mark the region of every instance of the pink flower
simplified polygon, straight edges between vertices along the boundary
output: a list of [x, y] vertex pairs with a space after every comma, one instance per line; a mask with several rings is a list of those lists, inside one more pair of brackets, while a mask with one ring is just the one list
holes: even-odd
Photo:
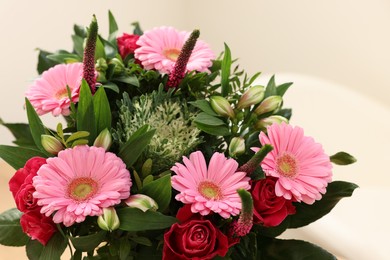
[[25, 233], [34, 240], [38, 240], [41, 244], [46, 245], [50, 239], [57, 231], [57, 229], [51, 218], [41, 214], [38, 210], [33, 210], [23, 214], [20, 219], [20, 223], [23, 231]]
[[132, 34], [132, 35], [124, 33], [123, 34], [122, 36], [117, 38], [117, 43], [120, 55], [121, 55], [122, 59], [125, 59], [127, 55], [132, 54], [133, 54], [135, 50], [140, 46], [136, 44], [140, 36], [138, 35]]
[[[59, 64], [42, 73], [44, 74], [31, 85], [26, 93], [26, 96], [39, 115], [43, 115], [50, 112], [55, 116], [62, 115], [66, 116], [70, 114], [70, 109], [69, 109], [71, 101], [73, 102], [77, 102], [79, 97], [79, 90], [83, 74], [83, 63], [72, 63], [70, 64]], [[72, 100], [69, 99], [67, 90], [67, 86], [69, 87]]]
[[315, 142], [313, 138], [305, 136], [302, 128], [296, 127], [295, 128], [287, 124], [283, 123], [281, 124], [273, 124], [267, 128], [268, 137], [264, 132], [260, 133], [259, 138], [262, 145], [267, 144], [271, 144], [274, 148], [265, 158], [261, 163], [261, 167], [265, 172], [267, 176], [272, 176], [278, 178], [275, 185], [275, 192], [277, 196], [282, 196], [286, 199], [291, 200], [302, 201], [308, 204], [312, 204], [316, 200], [320, 200], [326, 191], [327, 184], [332, 180], [332, 167], [329, 157], [325, 154], [321, 145]]
[[[150, 70], [155, 69], [161, 73], [167, 74], [171, 73], [183, 46], [190, 34], [191, 33], [183, 31], [181, 33], [172, 27], [160, 27], [144, 33], [137, 42], [140, 47], [135, 50], [135, 58], [140, 60], [145, 69]], [[212, 65], [212, 60], [215, 59], [215, 55], [210, 49], [205, 42], [198, 39], [187, 64], [186, 71], [209, 72], [208, 68]]]
[[42, 206], [41, 212], [48, 216], [54, 213], [53, 220], [56, 223], [62, 223], [66, 226], [70, 226], [76, 222], [79, 223], [84, 221], [87, 216], [98, 216], [103, 213], [103, 209], [120, 203], [122, 199], [128, 198], [130, 194], [131, 181], [130, 174], [122, 160], [113, 153], [107, 152], [103, 148], [84, 146], [78, 146], [59, 152], [58, 157], [47, 159], [47, 164], [41, 167], [33, 181], [36, 191], [33, 196], [38, 199], [38, 205]]
[[198, 212], [202, 215], [207, 215], [212, 211], [217, 213], [224, 218], [228, 218], [232, 215], [234, 216], [239, 214], [241, 207], [241, 199], [236, 191], [241, 188], [246, 190], [250, 189], [249, 179], [244, 172], [236, 172], [239, 164], [233, 159], [228, 159], [221, 153], [214, 153], [210, 161], [208, 169], [203, 154], [199, 151], [190, 154], [190, 158], [183, 157], [184, 164], [177, 163], [170, 169], [176, 173], [172, 178], [172, 187], [180, 192], [175, 198], [180, 201], [186, 204], [191, 204], [191, 210], [194, 214]]

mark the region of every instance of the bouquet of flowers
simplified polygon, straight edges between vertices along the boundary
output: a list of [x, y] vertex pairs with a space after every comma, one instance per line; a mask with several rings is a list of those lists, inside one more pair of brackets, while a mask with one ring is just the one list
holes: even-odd
[[[72, 259], [315, 259], [335, 259], [330, 253], [308, 242], [297, 240], [284, 240], [276, 238], [287, 229], [305, 226], [330, 212], [341, 198], [351, 196], [357, 185], [342, 181], [332, 181], [332, 164], [346, 165], [356, 161], [349, 153], [340, 152], [328, 157], [319, 143], [305, 135], [302, 128], [290, 125], [291, 109], [283, 108], [283, 96], [292, 83], [277, 84], [273, 76], [266, 86], [255, 84], [259, 73], [249, 77], [236, 63], [227, 44], [221, 56], [216, 56], [204, 41], [199, 39], [199, 31], [187, 32], [170, 27], [159, 27], [143, 32], [138, 23], [133, 23], [134, 32], [117, 37], [118, 27], [113, 15], [109, 11], [109, 36], [104, 39], [98, 32], [98, 23], [94, 16], [88, 28], [74, 25], [73, 51], [60, 50], [52, 53], [40, 49], [37, 69], [40, 75], [27, 89], [25, 103], [29, 124], [0, 122], [14, 134], [16, 146], [0, 145], [0, 157], [17, 171], [8, 183], [17, 207], [0, 214], [0, 243], [9, 246], [25, 246], [29, 259], [58, 259], [68, 247]], [[63, 117], [55, 129], [44, 126], [40, 117], [47, 113]]]

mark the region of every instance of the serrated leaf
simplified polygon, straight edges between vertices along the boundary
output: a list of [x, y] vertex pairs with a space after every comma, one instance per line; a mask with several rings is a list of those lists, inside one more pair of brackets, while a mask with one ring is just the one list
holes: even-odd
[[38, 156], [42, 157], [47, 158], [46, 154], [45, 154], [40, 151], [28, 148], [20, 147], [8, 146], [4, 145], [0, 145], [0, 157], [12, 167], [16, 170], [24, 167], [25, 164], [27, 160], [33, 157]]
[[96, 128], [94, 108], [92, 95], [89, 87], [87, 82], [83, 78], [81, 86], [78, 105], [77, 116], [77, 131], [86, 131], [90, 133], [88, 140], [92, 144], [96, 137], [97, 131], [96, 133]]
[[6, 211], [0, 214], [0, 244], [7, 246], [22, 246], [26, 245], [29, 240], [29, 238], [23, 231], [20, 224], [20, 218], [22, 214], [20, 211], [15, 208]]
[[69, 237], [75, 249], [80, 251], [85, 252], [93, 251], [104, 239], [106, 235], [106, 231], [101, 231], [99, 232], [91, 235], [75, 237]]
[[98, 134], [105, 129], [111, 129], [111, 122], [112, 118], [110, 106], [107, 96], [105, 92], [104, 88], [98, 88], [93, 98], [94, 109], [95, 113], [95, 119], [96, 123], [97, 133]]
[[169, 206], [171, 199], [172, 192], [171, 185], [171, 177], [170, 175], [166, 175], [145, 185], [143, 187], [140, 193], [148, 196], [155, 200], [158, 205], [158, 210], [162, 212], [164, 212], [167, 207]]
[[173, 224], [177, 222], [177, 219], [173, 217], [164, 215], [159, 212], [149, 211], [144, 212], [139, 209], [135, 208], [124, 208], [116, 210], [120, 221], [120, 225], [119, 229], [133, 232], [138, 231], [153, 230], [157, 230], [164, 229], [169, 227]]
[[339, 152], [331, 156], [330, 157], [331, 162], [336, 164], [339, 165], [348, 165], [356, 162], [358, 160], [351, 155], [345, 152]]
[[207, 100], [196, 100], [198, 101], [188, 102], [192, 105], [198, 108], [207, 114], [213, 116], [218, 116], [212, 108], [210, 104]]
[[232, 62], [231, 57], [231, 52], [227, 44], [225, 42], [224, 47], [225, 45], [224, 56], [221, 65], [221, 92], [222, 96], [227, 96], [230, 92], [230, 82], [229, 82], [231, 66]]

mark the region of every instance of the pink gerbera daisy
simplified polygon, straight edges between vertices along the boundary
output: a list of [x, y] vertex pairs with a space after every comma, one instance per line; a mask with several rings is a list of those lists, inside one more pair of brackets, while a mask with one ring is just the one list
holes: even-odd
[[325, 154], [321, 144], [315, 142], [313, 138], [305, 136], [302, 128], [298, 127], [293, 127], [285, 123], [280, 124], [273, 124], [267, 128], [268, 137], [264, 132], [260, 133], [259, 138], [262, 145], [269, 144], [275, 148], [265, 158], [261, 163], [261, 167], [265, 172], [267, 176], [272, 176], [278, 178], [275, 187], [275, 195], [289, 200], [293, 199], [299, 202], [303, 201], [308, 204], [312, 204], [315, 200], [319, 200], [326, 191], [327, 184], [332, 180], [332, 166], [329, 157]]
[[36, 190], [33, 194], [34, 198], [37, 198], [37, 204], [43, 207], [40, 212], [48, 216], [54, 213], [53, 220], [56, 223], [62, 223], [66, 226], [70, 226], [76, 222], [79, 223], [85, 220], [86, 216], [98, 216], [103, 213], [102, 209], [118, 204], [121, 200], [129, 197], [131, 184], [130, 174], [122, 160], [113, 153], [105, 152], [104, 148], [84, 146], [77, 146], [71, 149], [67, 149], [60, 152], [57, 157], [47, 159], [47, 163], [40, 168], [33, 180], [33, 184]]
[[[141, 62], [145, 69], [155, 69], [161, 73], [165, 73], [167, 74], [171, 73], [183, 46], [190, 34], [191, 33], [183, 31], [179, 32], [174, 27], [160, 27], [144, 33], [137, 42], [140, 47], [135, 50], [135, 58]], [[212, 60], [216, 58], [214, 54], [205, 42], [198, 39], [187, 64], [186, 71], [209, 72], [208, 68], [212, 65]]]
[[241, 189], [250, 190], [249, 178], [245, 172], [236, 172], [239, 164], [233, 159], [228, 159], [221, 153], [214, 153], [209, 163], [208, 170], [203, 154], [199, 151], [190, 154], [189, 159], [183, 155], [183, 164], [178, 163], [170, 169], [176, 173], [172, 178], [172, 187], [180, 192], [175, 198], [180, 201], [186, 204], [191, 204], [191, 210], [194, 214], [198, 212], [202, 215], [207, 215], [212, 211], [217, 213], [224, 218], [228, 218], [239, 214], [241, 207], [241, 200], [236, 190]]
[[43, 115], [50, 112], [55, 116], [62, 115], [66, 116], [70, 114], [70, 101], [67, 90], [67, 85], [71, 92], [72, 102], [77, 102], [79, 97], [79, 90], [83, 74], [83, 63], [72, 63], [70, 64], [60, 64], [55, 66], [44, 72], [40, 78], [39, 78], [31, 85], [26, 93], [26, 96], [39, 115]]

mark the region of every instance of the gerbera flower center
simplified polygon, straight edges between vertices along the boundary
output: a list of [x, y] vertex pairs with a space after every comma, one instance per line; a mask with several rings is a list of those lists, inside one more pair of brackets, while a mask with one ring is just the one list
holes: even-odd
[[95, 194], [96, 194], [98, 187], [98, 185], [96, 181], [90, 178], [87, 178], [84, 177], [75, 179], [69, 184], [68, 189], [68, 196], [77, 201], [84, 201], [86, 200]]
[[199, 184], [198, 189], [199, 193], [204, 197], [208, 199], [211, 199], [218, 200], [222, 198], [222, 193], [220, 187], [214, 183], [209, 181], [204, 181]]
[[286, 177], [291, 178], [295, 177], [298, 173], [298, 165], [297, 161], [294, 156], [288, 153], [283, 153], [282, 155], [278, 157], [276, 161], [278, 173]]
[[60, 100], [60, 99], [68, 97], [68, 92], [66, 88], [62, 89], [59, 89], [61, 90], [57, 91], [55, 95], [56, 99]]
[[173, 48], [171, 49], [165, 49], [163, 52], [163, 54], [164, 56], [172, 61], [177, 61], [177, 59], [179, 55], [181, 50]]

